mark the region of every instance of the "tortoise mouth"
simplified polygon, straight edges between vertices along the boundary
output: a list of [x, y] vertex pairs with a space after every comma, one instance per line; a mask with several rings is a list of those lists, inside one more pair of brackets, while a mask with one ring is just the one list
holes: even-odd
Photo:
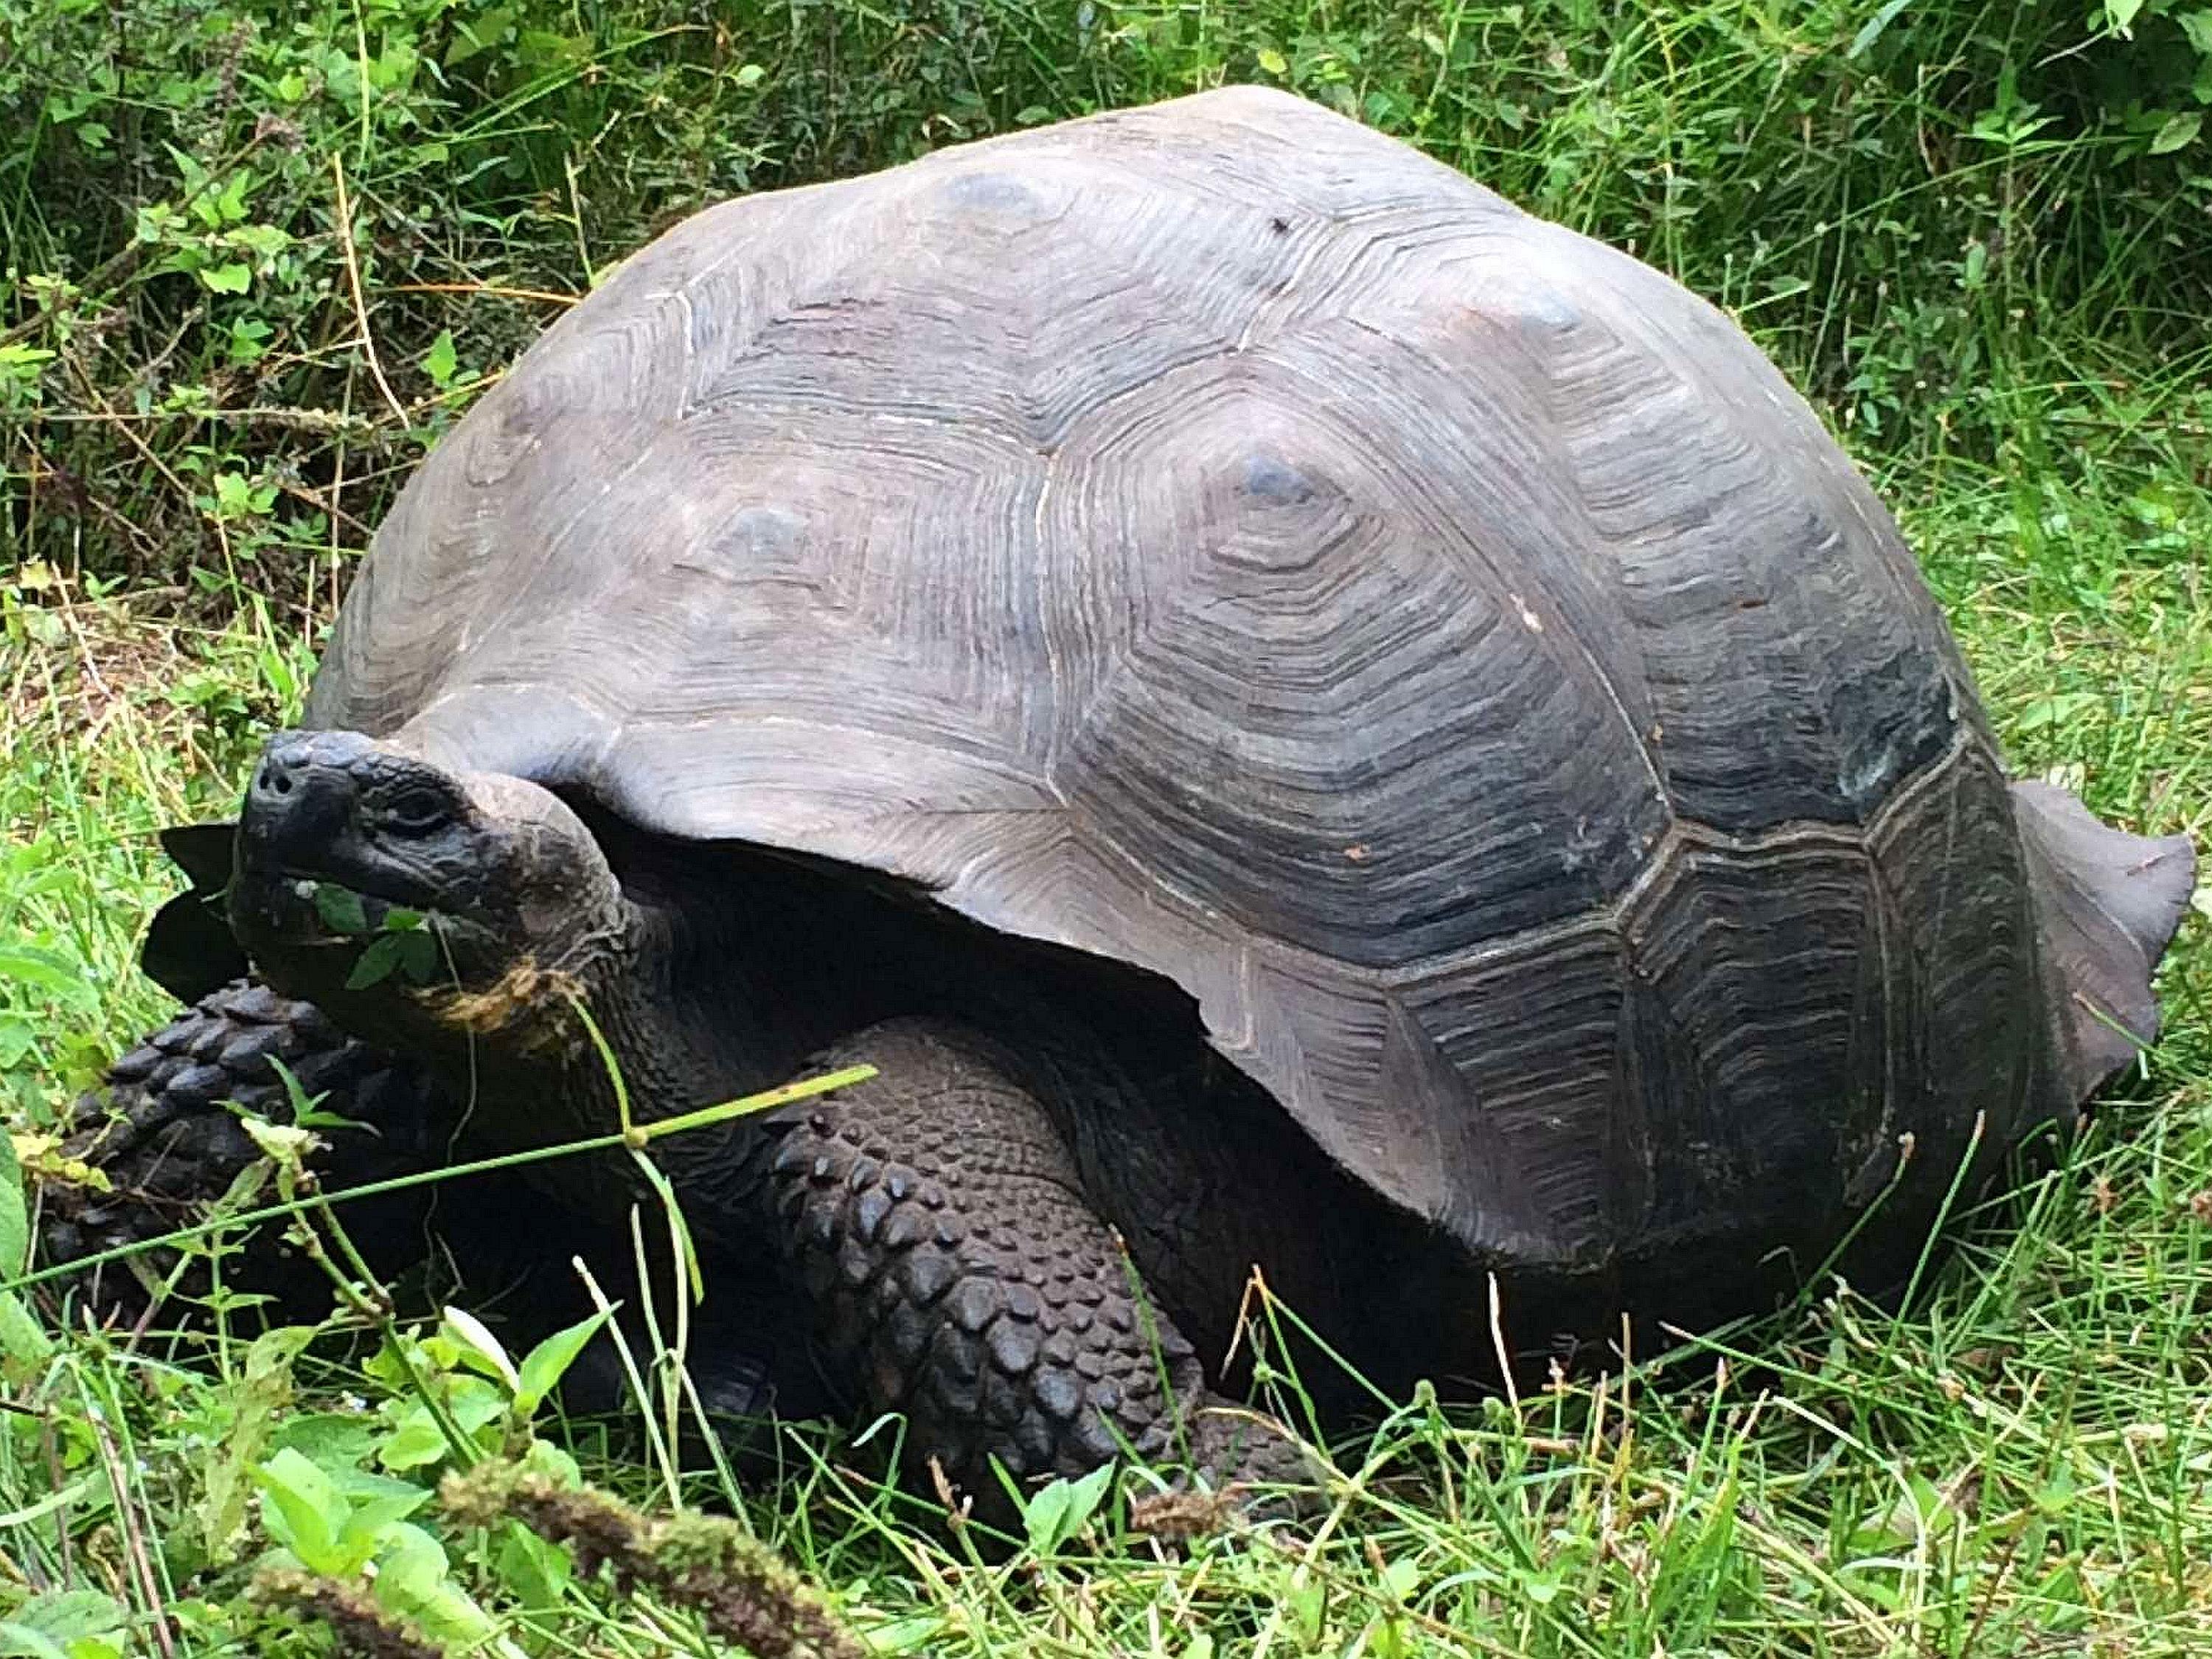
[[[556, 799], [526, 781], [497, 775], [454, 774], [355, 732], [279, 732], [265, 744], [237, 820], [227, 903], [231, 935], [269, 980], [289, 994], [347, 1004], [357, 1024], [386, 1027], [398, 1016], [391, 990], [441, 995], [489, 994], [526, 967], [540, 977], [580, 954], [587, 957], [605, 939], [620, 891], [589, 833]], [[519, 1020], [529, 999], [517, 992], [501, 1001], [501, 1029]]]
[[298, 945], [325, 946], [352, 942], [386, 930], [397, 913], [403, 918], [410, 914], [434, 924], [448, 920], [447, 913], [415, 895], [378, 892], [371, 884], [333, 879], [328, 873], [286, 866], [253, 880], [243, 872], [234, 881], [232, 903], [234, 918], [250, 921], [253, 932]]
[[334, 878], [331, 872], [288, 866], [264, 872], [240, 867], [228, 896], [232, 930], [251, 957], [266, 970], [310, 994], [362, 991], [387, 978], [416, 987], [496, 980], [511, 964], [515, 954], [486, 921], [424, 899], [398, 882]]

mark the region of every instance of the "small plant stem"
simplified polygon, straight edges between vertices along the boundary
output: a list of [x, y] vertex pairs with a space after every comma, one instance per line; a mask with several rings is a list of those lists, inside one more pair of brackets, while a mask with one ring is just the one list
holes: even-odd
[[420, 283], [391, 285], [386, 291], [396, 294], [439, 294], [521, 300], [571, 307], [580, 300], [580, 295], [548, 290], [480, 283]]
[[311, 1261], [329, 1278], [335, 1295], [357, 1321], [372, 1325], [380, 1322], [384, 1311], [362, 1291], [350, 1276], [331, 1257], [314, 1225], [313, 1210], [301, 1212], [291, 1234]]
[[[653, 1290], [649, 1252], [645, 1243], [642, 1206], [633, 1206], [629, 1215], [636, 1268], [639, 1306], [653, 1353], [647, 1371], [654, 1385], [654, 1396], [641, 1398], [641, 1408], [648, 1414], [657, 1408], [663, 1413], [662, 1441], [672, 1454], [678, 1443], [678, 1392], [673, 1379], [683, 1372], [684, 1356], [681, 1340], [672, 1347], [662, 1328], [657, 1297]], [[681, 1259], [684, 1247], [675, 1212], [669, 1210], [677, 1250], [675, 1296], [677, 1317], [680, 1321], [690, 1298]], [[680, 1473], [672, 1458], [664, 1464], [662, 1473], [671, 1506], [681, 1505]]]
[[640, 1419], [656, 1463], [662, 1468], [673, 1501], [680, 1492], [676, 1477], [673, 1449], [664, 1442], [659, 1421], [652, 1409], [652, 1396], [615, 1315], [615, 1305], [606, 1295], [582, 1257], [577, 1256], [571, 1261], [596, 1309], [605, 1319], [605, 1328], [614, 1346], [626, 1376], [640, 1406]]
[[126, 1555], [141, 1594], [145, 1597], [156, 1642], [166, 1659], [175, 1659], [176, 1649], [165, 1601], [149, 1558], [125, 1465], [106, 1420], [105, 1410], [96, 1407], [87, 1412], [113, 1493], [115, 1512], [124, 1533]]
[[[374, 1328], [389, 1321], [389, 1301], [379, 1285], [377, 1297], [372, 1299], [352, 1274], [335, 1261], [324, 1243], [317, 1225], [319, 1218], [330, 1226], [335, 1237], [345, 1237], [325, 1206], [311, 1206], [296, 1218], [295, 1237], [310, 1260], [330, 1279], [336, 1296], [362, 1322]], [[377, 1285], [376, 1277], [363, 1267], [360, 1276], [369, 1284]], [[347, 1243], [352, 1262], [358, 1264], [358, 1255], [350, 1251], [349, 1239]], [[291, 1182], [280, 1182], [280, 1191], [292, 1187]]]
[[414, 1349], [402, 1336], [394, 1322], [386, 1318], [382, 1331], [386, 1349], [406, 1373], [410, 1390], [430, 1415], [457, 1461], [466, 1467], [481, 1461], [481, 1454], [440, 1399], [429, 1379], [423, 1375]]
[[109, 1262], [197, 1240], [219, 1231], [299, 1213], [316, 1206], [331, 1205], [575, 1155], [631, 1146], [714, 1125], [855, 1085], [876, 1075], [874, 1066], [856, 1066], [753, 1096], [618, 1133], [444, 1166], [202, 1223], [12, 1277], [0, 1284], [0, 1291], [10, 1291], [83, 1273]]
[[387, 1289], [380, 1285], [378, 1276], [366, 1261], [340, 1222], [326, 1204], [317, 1213], [346, 1260], [349, 1267], [362, 1281], [377, 1285], [380, 1303], [388, 1316], [392, 1303]]
[[350, 204], [341, 157], [333, 152], [331, 163], [337, 198], [337, 222], [348, 283], [355, 309], [362, 348], [373, 380], [404, 431], [412, 428], [411, 418], [387, 381], [377, 354], [367, 310], [351, 225]]

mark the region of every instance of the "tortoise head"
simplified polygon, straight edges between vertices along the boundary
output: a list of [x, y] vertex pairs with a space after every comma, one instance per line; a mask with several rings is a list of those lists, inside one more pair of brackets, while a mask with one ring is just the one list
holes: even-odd
[[274, 985], [317, 1003], [362, 1036], [400, 1045], [469, 1034], [530, 1048], [574, 1027], [568, 996], [600, 975], [619, 953], [628, 925], [620, 886], [592, 835], [565, 803], [543, 787], [512, 775], [450, 771], [404, 750], [349, 732], [282, 732], [268, 741], [250, 780], [239, 822], [228, 909], [235, 938]]

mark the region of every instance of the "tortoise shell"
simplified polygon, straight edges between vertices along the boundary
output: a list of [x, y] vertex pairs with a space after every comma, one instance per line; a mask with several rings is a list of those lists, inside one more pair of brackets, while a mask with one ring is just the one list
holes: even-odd
[[1165, 975], [1197, 1001], [1209, 1039], [1344, 1167], [1490, 1261], [1579, 1272], [1699, 1238], [1829, 1232], [1912, 1162], [1940, 1193], [1967, 1151], [2068, 1113], [2105, 1060], [2069, 1036], [2019, 816], [1966, 669], [1893, 521], [1802, 401], [1728, 317], [1637, 260], [1531, 216], [1407, 147], [1284, 94], [1240, 88], [956, 149], [875, 176], [715, 205], [641, 251], [547, 332], [429, 457], [377, 534], [313, 690], [307, 723], [398, 737], [434, 759], [577, 790], [656, 832], [800, 851], [904, 878], [974, 921]]

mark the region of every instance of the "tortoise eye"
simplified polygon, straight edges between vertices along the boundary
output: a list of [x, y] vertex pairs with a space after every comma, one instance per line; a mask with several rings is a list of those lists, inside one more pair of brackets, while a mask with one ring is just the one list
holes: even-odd
[[404, 790], [390, 799], [381, 814], [386, 827], [398, 833], [410, 836], [426, 835], [445, 825], [452, 817], [447, 799], [436, 791], [421, 787]]

